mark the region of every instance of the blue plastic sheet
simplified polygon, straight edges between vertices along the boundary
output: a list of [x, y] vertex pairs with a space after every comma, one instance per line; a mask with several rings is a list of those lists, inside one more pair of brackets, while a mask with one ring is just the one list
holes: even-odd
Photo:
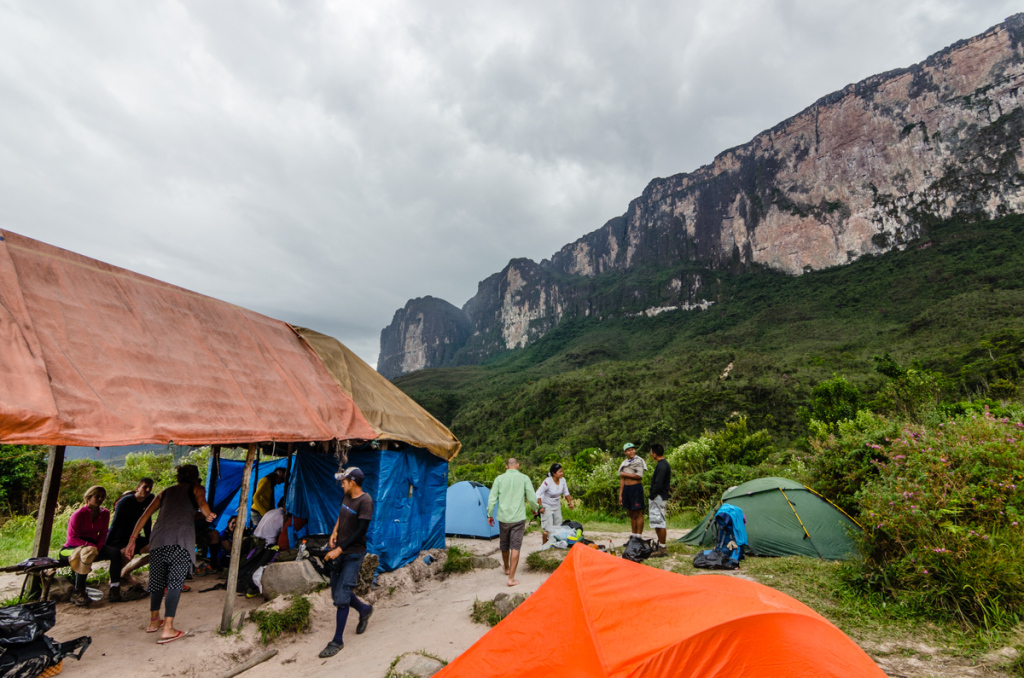
[[[368, 535], [368, 550], [380, 558], [379, 571], [390, 571], [411, 562], [422, 550], [444, 547], [448, 463], [419, 448], [408, 448], [401, 451], [363, 451], [350, 453], [348, 466], [358, 466], [365, 475], [363, 489], [374, 499], [374, 515]], [[314, 453], [300, 452], [296, 455], [286, 506], [296, 516], [308, 519], [307, 532], [311, 534], [329, 534], [335, 524], [343, 494], [340, 484], [333, 478], [338, 469], [334, 457]]]
[[[212, 499], [208, 495], [207, 500], [217, 517], [214, 524], [217, 531], [224, 531], [231, 517], [237, 515], [240, 496], [242, 479], [244, 472], [244, 461], [220, 459], [220, 475], [216, 482], [215, 495]], [[251, 480], [249, 504], [250, 509], [258, 480], [268, 475], [278, 468], [287, 468], [287, 458], [260, 459], [257, 478], [257, 470], [254, 463]], [[208, 466], [207, 489], [211, 486], [214, 471], [212, 457]], [[275, 487], [275, 505], [284, 494], [284, 485], [280, 484]]]

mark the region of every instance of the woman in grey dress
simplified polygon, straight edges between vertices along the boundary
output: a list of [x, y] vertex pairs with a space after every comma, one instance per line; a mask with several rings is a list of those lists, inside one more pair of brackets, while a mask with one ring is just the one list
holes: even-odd
[[[197, 510], [202, 512], [208, 523], [216, 518], [207, 503], [196, 465], [184, 465], [177, 468], [177, 484], [160, 492], [137, 523], [126, 548], [126, 556], [130, 559], [134, 552], [136, 539], [146, 522], [156, 510], [161, 509], [150, 536], [150, 554], [149, 589], [151, 601], [151, 618], [147, 633], [162, 632], [158, 644], [165, 644], [183, 637], [187, 634], [174, 628], [173, 623], [179, 599], [187, 576], [195, 564], [196, 543], [194, 517]], [[159, 614], [162, 601], [165, 608], [165, 618], [161, 621]]]

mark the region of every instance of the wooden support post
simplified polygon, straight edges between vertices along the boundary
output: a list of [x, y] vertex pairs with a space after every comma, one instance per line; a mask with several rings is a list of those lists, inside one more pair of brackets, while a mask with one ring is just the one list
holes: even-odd
[[[259, 471], [262, 451], [260, 447], [257, 446], [255, 459], [254, 472], [256, 487], [257, 489], [260, 480]], [[246, 518], [246, 524], [248, 524], [250, 514], [247, 511]], [[257, 525], [255, 522], [251, 525], [254, 529]], [[271, 508], [275, 508], [272, 505]]]
[[216, 498], [216, 488], [220, 473], [220, 457], [221, 445], [213, 445], [211, 449], [211, 472], [207, 482], [208, 488], [207, 501], [212, 511]]
[[232, 539], [232, 546], [226, 588], [226, 596], [220, 629], [222, 635], [230, 632], [233, 613], [233, 605], [236, 594], [240, 562], [242, 557], [242, 545], [245, 525], [248, 519], [248, 510], [250, 494], [251, 474], [257, 447], [255, 443], [251, 443], [248, 448], [242, 480], [236, 524]]
[[[47, 469], [42, 490], [33, 544], [31, 552], [32, 557], [45, 557], [49, 555], [49, 548], [52, 536], [54, 517], [58, 499], [65, 454], [65, 446], [50, 447]], [[41, 581], [39, 577], [33, 577], [30, 591], [34, 594], [41, 590]]]

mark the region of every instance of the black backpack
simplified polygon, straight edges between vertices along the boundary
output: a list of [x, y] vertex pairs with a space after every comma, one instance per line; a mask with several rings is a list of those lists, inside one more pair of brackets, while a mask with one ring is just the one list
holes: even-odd
[[656, 541], [649, 539], [644, 539], [640, 537], [631, 536], [622, 555], [623, 558], [634, 562], [641, 562], [650, 557], [657, 548]]
[[731, 559], [729, 553], [712, 550], [706, 550], [697, 554], [692, 561], [695, 568], [717, 570], [733, 570], [738, 569], [739, 565], [737, 561]]

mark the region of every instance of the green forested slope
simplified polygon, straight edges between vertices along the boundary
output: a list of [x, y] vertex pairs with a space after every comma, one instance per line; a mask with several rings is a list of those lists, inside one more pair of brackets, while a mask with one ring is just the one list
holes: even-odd
[[[717, 281], [719, 302], [706, 311], [671, 312], [652, 317], [565, 322], [528, 348], [506, 353], [483, 365], [420, 371], [397, 379], [396, 383], [447, 424], [464, 443], [464, 461], [481, 460], [512, 453], [537, 461], [553, 454], [568, 455], [588, 447], [613, 448], [624, 440], [657, 439], [669, 444], [679, 443], [738, 414], [746, 416], [752, 428], [766, 428], [783, 444], [805, 434], [798, 411], [813, 385], [835, 374], [844, 375], [869, 397], [883, 382], [871, 357], [888, 352], [904, 365], [915, 362], [946, 375], [945, 387], [953, 397], [1011, 397], [1020, 395], [1024, 330], [1024, 217], [1015, 216], [989, 222], [936, 224], [903, 251], [862, 259], [849, 265], [793, 277], [768, 270], [705, 273]], [[612, 274], [597, 283], [612, 287], [663, 275], [655, 271], [639, 271], [628, 275]]]

